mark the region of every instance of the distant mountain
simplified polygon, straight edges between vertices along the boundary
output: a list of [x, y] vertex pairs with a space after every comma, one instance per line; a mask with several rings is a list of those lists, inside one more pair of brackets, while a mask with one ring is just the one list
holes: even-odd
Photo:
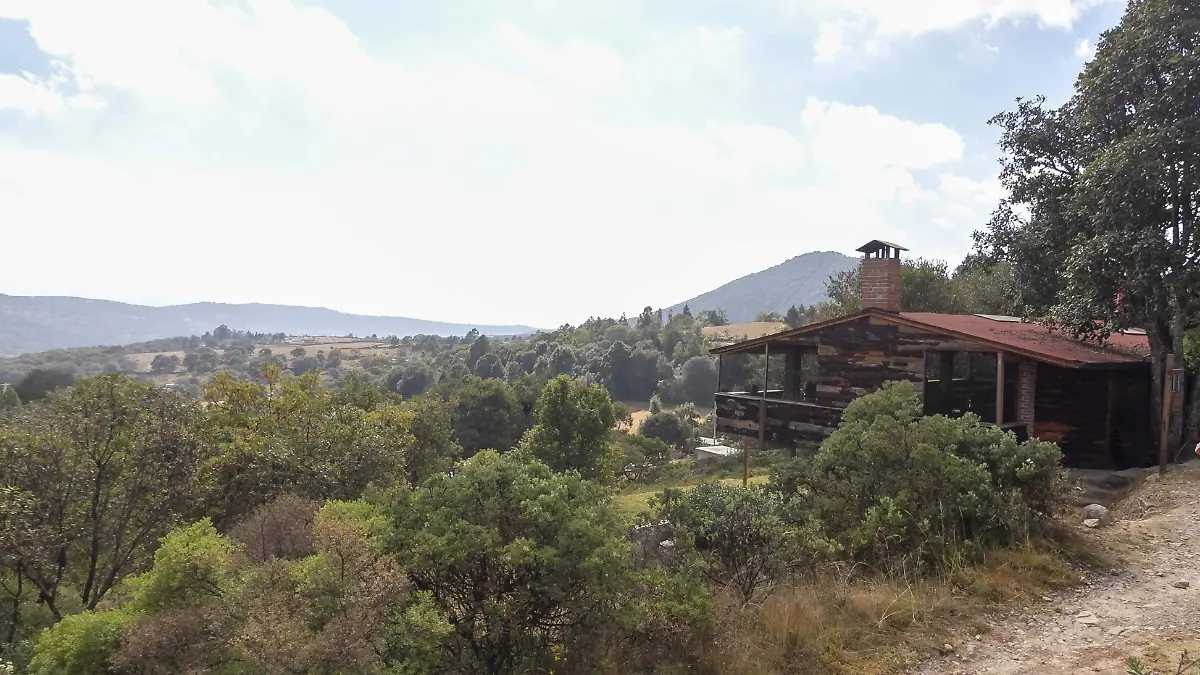
[[161, 307], [142, 306], [117, 302], [70, 297], [44, 296], [12, 296], [0, 294], [0, 357], [60, 348], [123, 344], [161, 338], [204, 334], [222, 324], [231, 328], [256, 332], [328, 336], [357, 335], [463, 335], [473, 327], [488, 335], [521, 335], [531, 333], [536, 329], [524, 326], [496, 326], [444, 323], [411, 318], [353, 315], [322, 308], [261, 304], [236, 304], [202, 303]]
[[782, 314], [793, 305], [812, 305], [827, 299], [824, 284], [831, 276], [856, 267], [860, 259], [835, 252], [827, 251], [805, 253], [768, 269], [748, 275], [672, 307], [671, 311], [678, 314], [686, 303], [694, 314], [703, 310], [722, 309], [732, 323], [750, 322], [764, 311], [774, 311]]

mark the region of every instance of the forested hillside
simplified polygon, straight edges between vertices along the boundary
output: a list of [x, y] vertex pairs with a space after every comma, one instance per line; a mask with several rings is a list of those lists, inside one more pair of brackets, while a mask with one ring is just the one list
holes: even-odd
[[534, 329], [524, 326], [495, 326], [455, 324], [408, 318], [353, 315], [322, 308], [259, 304], [232, 304], [208, 303], [155, 307], [71, 297], [14, 296], [0, 294], [0, 356], [36, 352], [51, 349], [103, 345], [119, 345], [149, 340], [199, 334], [218, 325], [229, 325], [256, 332], [298, 335], [414, 335], [418, 334], [461, 335], [474, 328], [491, 335], [530, 334]]
[[813, 306], [827, 299], [825, 283], [830, 277], [856, 267], [859, 259], [834, 252], [810, 252], [790, 259], [780, 264], [733, 281], [670, 308], [671, 312], [680, 313], [686, 304], [694, 313], [705, 310], [723, 310], [730, 323], [740, 323], [752, 321], [764, 312], [775, 313], [782, 316], [791, 306]]

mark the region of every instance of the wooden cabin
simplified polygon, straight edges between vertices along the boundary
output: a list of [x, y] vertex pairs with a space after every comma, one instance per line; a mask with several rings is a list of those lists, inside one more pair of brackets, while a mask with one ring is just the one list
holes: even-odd
[[[1068, 467], [1110, 469], [1152, 465], [1157, 459], [1153, 444], [1148, 340], [1144, 333], [1133, 331], [1113, 335], [1105, 345], [1085, 342], [1040, 324], [1005, 316], [900, 312], [900, 252], [906, 250], [894, 244], [874, 240], [858, 250], [864, 254], [860, 272], [862, 310], [851, 315], [713, 349], [719, 358], [716, 431], [758, 438], [761, 444], [792, 447], [818, 444], [838, 426], [843, 409], [858, 396], [878, 389], [888, 380], [909, 380], [921, 395], [926, 415], [975, 413], [985, 422], [1011, 429], [1021, 438], [1032, 436], [1060, 444]], [[725, 359], [738, 354], [766, 355], [767, 369], [763, 384], [748, 391], [732, 391], [720, 381]]]

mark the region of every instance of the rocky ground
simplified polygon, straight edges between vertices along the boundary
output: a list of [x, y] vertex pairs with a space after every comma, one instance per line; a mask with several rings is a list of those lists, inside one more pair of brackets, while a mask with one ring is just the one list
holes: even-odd
[[1113, 522], [1108, 526], [1082, 530], [1119, 563], [1114, 571], [1085, 572], [1079, 587], [1047, 598], [1040, 605], [987, 619], [988, 630], [975, 635], [963, 635], [949, 644], [948, 653], [915, 669], [912, 675], [1059, 675], [1092, 674], [1125, 675], [1130, 654], [1144, 658], [1156, 672], [1174, 675], [1176, 668], [1154, 665], [1175, 660], [1185, 647], [1196, 653], [1200, 638], [1200, 469], [1179, 469], [1162, 479], [1154, 474], [1112, 509]]

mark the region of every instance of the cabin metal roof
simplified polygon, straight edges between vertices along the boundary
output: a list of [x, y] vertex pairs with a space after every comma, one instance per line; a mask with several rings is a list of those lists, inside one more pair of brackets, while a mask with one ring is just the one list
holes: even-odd
[[1101, 367], [1117, 367], [1145, 362], [1149, 352], [1147, 335], [1131, 332], [1113, 333], [1104, 345], [1085, 341], [1039, 323], [1015, 321], [1010, 317], [909, 312], [893, 313], [875, 309], [868, 309], [847, 316], [711, 350], [713, 354], [762, 353], [767, 343], [776, 342], [787, 343], [790, 338], [811, 335], [831, 326], [866, 317], [979, 343], [1040, 361], [1071, 368]]

